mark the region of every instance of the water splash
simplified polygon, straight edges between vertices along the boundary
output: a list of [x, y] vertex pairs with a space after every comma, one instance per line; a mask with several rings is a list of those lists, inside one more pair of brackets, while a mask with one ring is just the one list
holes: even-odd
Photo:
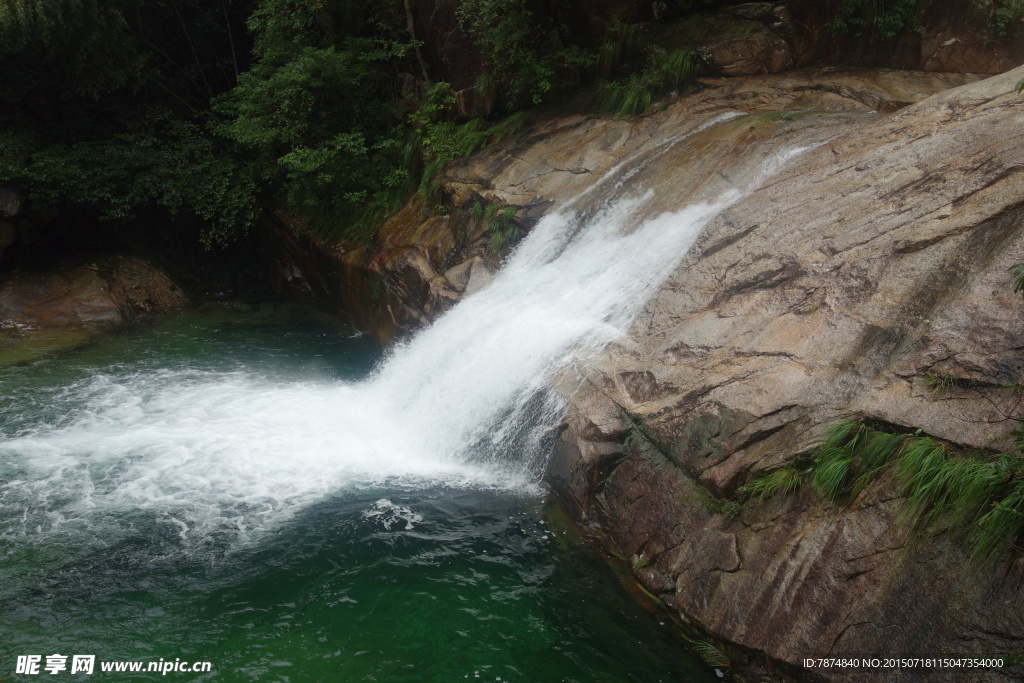
[[[564, 407], [547, 385], [554, 372], [623, 336], [635, 314], [679, 262], [704, 226], [749, 188], [730, 188], [711, 201], [650, 216], [651, 192], [635, 191], [627, 181], [636, 168], [626, 163], [578, 201], [540, 221], [489, 286], [464, 300], [430, 327], [394, 349], [368, 380], [356, 383], [283, 382], [240, 372], [204, 372], [185, 370], [103, 372], [68, 387], [62, 396], [70, 408], [63, 417], [31, 425], [0, 446], [0, 536], [8, 538], [47, 537], [89, 529], [98, 538], [153, 522], [184, 543], [207, 542], [218, 534], [240, 539], [272, 527], [302, 507], [346, 487], [464, 486], [535, 491], [545, 455], [544, 440]], [[758, 183], [798, 151], [775, 155], [757, 176]], [[681, 142], [674, 137], [655, 155]]]

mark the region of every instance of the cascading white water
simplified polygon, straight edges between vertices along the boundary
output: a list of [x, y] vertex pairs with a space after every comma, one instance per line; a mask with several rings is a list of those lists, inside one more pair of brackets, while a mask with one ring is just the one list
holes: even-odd
[[[706, 223], [749, 188], [730, 188], [713, 201], [694, 204], [675, 212], [644, 216], [651, 194], [624, 182], [629, 175], [613, 171], [582, 200], [542, 220], [515, 251], [493, 282], [407, 342], [396, 346], [372, 376], [362, 383], [280, 382], [240, 372], [161, 371], [150, 375], [101, 373], [64, 390], [73, 412], [49, 423], [32, 425], [0, 446], [9, 481], [0, 485], [3, 518], [17, 520], [0, 530], [5, 536], [59, 533], [63, 528], [101, 527], [119, 512], [140, 510], [169, 524], [186, 540], [227, 529], [242, 534], [270, 526], [305, 505], [347, 486], [409, 486], [432, 485], [529, 488], [537, 486], [540, 438], [556, 421], [562, 405], [545, 387], [553, 373], [623, 334], [635, 313], [677, 264]], [[796, 152], [776, 155], [761, 175], [771, 172]]]

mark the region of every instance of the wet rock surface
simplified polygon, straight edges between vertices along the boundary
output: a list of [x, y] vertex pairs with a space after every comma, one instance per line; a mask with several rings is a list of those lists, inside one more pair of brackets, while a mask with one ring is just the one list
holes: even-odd
[[[838, 418], [872, 418], [968, 447], [1007, 448], [1014, 422], [1005, 418], [1014, 398], [1005, 383], [1020, 381], [1024, 370], [1024, 302], [1013, 292], [1009, 266], [1024, 261], [1024, 149], [1016, 132], [1024, 126], [1024, 102], [1012, 91], [1024, 68], [988, 80], [945, 91], [890, 115], [849, 121], [711, 222], [681, 265], [640, 314], [630, 334], [591, 365], [583, 382], [559, 381], [573, 405], [552, 466], [552, 478], [586, 521], [633, 563], [637, 579], [686, 620], [744, 653], [763, 652], [786, 670], [807, 656], [922, 655], [948, 652], [999, 655], [1024, 650], [1024, 602], [1019, 591], [1020, 569], [979, 568], [949, 534], [911, 540], [897, 520], [899, 493], [895, 483], [883, 478], [846, 507], [837, 507], [810, 493], [737, 506], [737, 488], [813, 449]], [[960, 671], [888, 671], [884, 680], [966, 680]], [[937, 396], [926, 386], [928, 376], [954, 376], [975, 387]], [[631, 438], [609, 438], [591, 425], [606, 423], [616, 412], [629, 421]], [[979, 672], [969, 680], [1013, 680], [1021, 671]], [[849, 672], [824, 672], [829, 680], [865, 680]], [[755, 679], [767, 671], [754, 666], [746, 672]]]
[[0, 284], [0, 323], [7, 329], [27, 330], [121, 322], [138, 314], [182, 306], [188, 303], [188, 297], [164, 273], [141, 259], [129, 257], [104, 257], [84, 264], [45, 272], [7, 275]]
[[[422, 325], [485, 282], [501, 261], [489, 248], [488, 224], [472, 216], [475, 204], [514, 207], [523, 233], [544, 214], [571, 205], [586, 212], [605, 184], [625, 179], [651, 195], [642, 212], [647, 218], [742, 187], [758, 187], [711, 222], [679, 267], [643, 310], [630, 333], [593, 362], [583, 377], [559, 377], [555, 383], [571, 405], [548, 476], [583, 522], [632, 563], [637, 580], [689, 623], [728, 647], [738, 668], [751, 681], [806, 674], [799, 660], [812, 655], [1002, 654], [1024, 650], [1018, 574], [982, 573], [947, 536], [910, 540], [897, 522], [898, 490], [884, 479], [844, 509], [807, 495], [738, 507], [737, 488], [815, 448], [829, 424], [842, 417], [869, 417], [971, 447], [1001, 448], [1012, 425], [999, 410], [1014, 398], [998, 385], [1021, 378], [1022, 303], [1007, 268], [1024, 260], [1022, 189], [1024, 106], [1012, 88], [1023, 72], [979, 82], [976, 75], [818, 68], [750, 78], [706, 79], [704, 90], [682, 98], [659, 114], [628, 119], [579, 115], [544, 120], [525, 138], [447, 168], [448, 214], [432, 215], [414, 202], [388, 223], [370, 247], [329, 255], [338, 275], [325, 280], [362, 327], [387, 340]], [[934, 396], [926, 382], [933, 375], [957, 377], [986, 389]], [[887, 680], [958, 680], [953, 672], [895, 672]], [[766, 182], [764, 173], [789, 151], [800, 153]], [[859, 680], [833, 670], [825, 678]], [[982, 679], [1009, 680], [989, 671]]]
[[[483, 260], [488, 271], [495, 271], [513, 240], [502, 250], [493, 251], [488, 221], [473, 217], [473, 207], [513, 207], [516, 232], [523, 237], [542, 216], [574, 200], [628, 158], [638, 167], [651, 157], [660, 156], [667, 142], [687, 136], [719, 116], [753, 115], [722, 135], [730, 140], [747, 133], [752, 140], [782, 134], [799, 144], [800, 130], [813, 130], [803, 142], [814, 144], [876, 112], [890, 112], [945, 89], [977, 80], [978, 76], [885, 70], [811, 69], [760, 77], [704, 79], [702, 90], [682, 98], [659, 114], [628, 119], [588, 115], [559, 116], [538, 122], [524, 138], [451, 165], [445, 172], [444, 191], [448, 198], [445, 214], [437, 215], [415, 200], [383, 226], [373, 243], [345, 253], [324, 249], [314, 290], [327, 292], [355, 325], [384, 342], [417, 329], [442, 313], [468, 291], [461, 283], [446, 279], [449, 272], [462, 276], [473, 259]], [[695, 196], [720, 169], [721, 159], [704, 165], [680, 165], [681, 154], [694, 152], [681, 148], [646, 169], [638, 179], [657, 191], [673, 189], [672, 202]], [[746, 138], [722, 153], [735, 160], [746, 156]], [[712, 138], [699, 153], [710, 154], [719, 144]]]

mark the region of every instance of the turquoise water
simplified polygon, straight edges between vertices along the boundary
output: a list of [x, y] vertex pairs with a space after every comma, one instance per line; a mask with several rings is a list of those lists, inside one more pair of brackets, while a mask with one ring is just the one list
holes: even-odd
[[[540, 485], [487, 474], [485, 465], [417, 464], [414, 476], [405, 476], [400, 460], [372, 467], [360, 459], [335, 462], [331, 453], [370, 428], [334, 417], [338, 391], [358, 403], [357, 382], [368, 375], [382, 354], [372, 343], [312, 309], [280, 304], [216, 303], [194, 310], [156, 316], [61, 354], [0, 370], [0, 415], [5, 443], [0, 448], [0, 679], [37, 680], [39, 676], [13, 674], [17, 655], [94, 654], [98, 661], [211, 661], [210, 673], [168, 673], [167, 678], [224, 681], [707, 681], [717, 676], [685, 651], [679, 631], [664, 615], [648, 613], [636, 603], [601, 557], [573, 533]], [[100, 673], [41, 675], [49, 679], [151, 680], [159, 674]]]

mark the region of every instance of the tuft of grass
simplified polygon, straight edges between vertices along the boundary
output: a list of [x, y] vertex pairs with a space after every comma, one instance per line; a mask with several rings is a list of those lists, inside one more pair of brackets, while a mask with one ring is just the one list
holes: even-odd
[[931, 520], [945, 499], [943, 481], [948, 470], [947, 465], [948, 453], [946, 449], [930, 438], [924, 437], [911, 440], [906, 445], [897, 464], [897, 470], [901, 483], [901, 491], [906, 497], [901, 518], [913, 528], [921, 526]]
[[599, 71], [602, 77], [607, 77], [622, 63], [626, 56], [636, 48], [640, 42], [640, 34], [635, 24], [616, 21], [608, 26], [605, 39], [598, 51], [598, 61]]
[[601, 108], [614, 112], [621, 116], [629, 116], [642, 113], [650, 108], [657, 98], [662, 96], [673, 90], [678, 90], [693, 83], [697, 70], [697, 54], [691, 50], [680, 49], [669, 52], [662, 50], [653, 52], [645, 69], [641, 72], [621, 81], [603, 81], [598, 92], [598, 102]]
[[851, 469], [853, 454], [866, 428], [861, 422], [841, 422], [832, 426], [815, 459], [811, 481], [813, 486], [826, 497], [837, 502], [846, 496], [851, 477]]
[[[912, 532], [921, 533], [942, 523], [968, 538], [973, 547], [971, 557], [984, 562], [995, 562], [1009, 551], [1024, 555], [1024, 458], [1005, 454], [979, 457], [955, 452], [931, 437], [887, 432], [871, 428], [864, 423], [847, 421], [834, 424], [819, 450], [810, 475], [812, 485], [825, 497], [835, 502], [842, 502], [856, 495], [888, 468], [894, 471], [904, 499], [898, 520]], [[791, 467], [783, 469], [748, 486], [748, 491], [763, 498], [797, 490], [796, 475], [807, 476]]]
[[956, 384], [958, 378], [951, 376], [943, 376], [925, 375], [924, 382], [927, 389], [934, 395], [941, 395], [949, 392]]
[[862, 436], [860, 445], [855, 453], [854, 464], [856, 475], [848, 495], [855, 497], [861, 493], [874, 479], [878, 477], [896, 455], [905, 443], [907, 438], [905, 434], [896, 434], [868, 429]]
[[667, 612], [670, 610], [663, 601], [637, 581], [636, 585], [642, 593], [661, 609]]
[[807, 469], [801, 470], [793, 466], [787, 466], [766, 475], [739, 489], [739, 492], [747, 494], [754, 499], [766, 500], [781, 495], [783, 496], [793, 494], [802, 489], [811, 470]]
[[426, 163], [423, 168], [419, 190], [426, 205], [431, 206], [437, 205], [440, 201], [442, 193], [442, 182], [443, 172], [448, 160], [438, 157]]
[[[1014, 276], [1014, 286], [1013, 291], [1016, 293], [1024, 294], [1024, 263], [1019, 263], [1012, 266], [1009, 270]], [[1024, 92], [1024, 78], [1016, 85], [1016, 92], [1019, 93]]]
[[477, 201], [469, 209], [469, 213], [473, 220], [478, 221], [483, 220], [484, 215], [487, 210], [487, 203]]
[[844, 421], [836, 424], [830, 430], [815, 459], [811, 481], [813, 486], [828, 499], [838, 503], [857, 495], [881, 472], [901, 446], [904, 436], [871, 429], [861, 422]]
[[731, 663], [727, 655], [721, 650], [709, 642], [702, 640], [691, 641], [694, 650], [709, 667], [729, 668]]
[[811, 304], [799, 312], [804, 315], [808, 315], [812, 314], [818, 310], [822, 307], [820, 302], [816, 302]]
[[987, 563], [996, 563], [1009, 549], [1018, 554], [1024, 554], [1024, 481], [1017, 481], [1005, 496], [991, 504], [991, 510], [984, 514], [977, 523], [978, 537], [974, 547], [973, 557]]
[[497, 98], [499, 85], [499, 81], [491, 71], [483, 71], [477, 78], [474, 83], [474, 90], [476, 95], [484, 102], [493, 102]]
[[514, 221], [517, 207], [509, 206], [499, 210], [499, 205], [476, 202], [469, 209], [469, 214], [474, 221], [485, 223], [488, 237], [488, 258], [494, 258], [507, 246], [513, 245], [521, 239], [521, 231], [519, 225]]

